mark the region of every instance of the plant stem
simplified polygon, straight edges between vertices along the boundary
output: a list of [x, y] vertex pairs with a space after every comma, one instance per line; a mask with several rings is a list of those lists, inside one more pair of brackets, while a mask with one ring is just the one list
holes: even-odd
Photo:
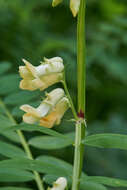
[[[32, 160], [34, 159], [29, 146], [27, 143], [27, 142], [23, 134], [20, 130], [18, 130], [16, 131], [19, 137], [23, 147], [26, 153], [28, 158]], [[33, 172], [35, 176], [35, 180], [39, 190], [44, 190], [43, 184], [40, 176], [38, 172], [34, 171]], [[15, 120], [5, 105], [2, 100], [0, 100], [0, 104], [4, 109], [6, 113], [6, 114], [10, 120], [11, 121], [15, 124], [17, 124], [16, 120]]]
[[78, 190], [80, 186], [80, 179], [82, 171], [83, 160], [84, 150], [84, 146], [82, 143], [82, 141], [85, 137], [85, 124], [84, 120], [85, 108], [85, 52], [86, 48], [85, 41], [85, 9], [86, 1], [84, 0], [80, 0], [80, 6], [78, 15], [77, 32], [77, 61], [78, 83], [77, 82], [78, 90], [78, 112], [79, 120], [76, 125], [76, 132], [75, 143], [74, 162], [73, 174], [72, 185], [72, 190]]
[[72, 111], [73, 115], [76, 121], [78, 119], [76, 111], [72, 100], [69, 92], [66, 84], [65, 78], [65, 76], [63, 81], [62, 81], [64, 88], [65, 91], [68, 98], [70, 102], [70, 104]]
[[79, 122], [77, 122], [76, 126], [76, 130], [75, 134], [76, 132], [75, 141], [75, 146], [74, 161], [73, 173], [72, 186], [72, 190], [78, 190], [79, 188], [80, 182], [81, 168], [82, 170], [81, 164], [82, 166], [81, 162], [82, 164], [82, 157], [83, 155], [81, 150], [82, 148], [81, 140], [82, 138], [82, 132], [81, 134], [82, 124]]
[[78, 80], [78, 108], [78, 112], [82, 111], [84, 114], [85, 110], [85, 81], [86, 79], [85, 74], [86, 58], [85, 60], [86, 54], [85, 56], [86, 52], [85, 35], [85, 1], [87, 0], [81, 0], [80, 5], [79, 13], [78, 15], [77, 32], [77, 64]]

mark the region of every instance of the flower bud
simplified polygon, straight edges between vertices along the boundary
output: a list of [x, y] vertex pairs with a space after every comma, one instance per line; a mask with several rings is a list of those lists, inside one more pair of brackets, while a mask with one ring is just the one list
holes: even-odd
[[62, 72], [64, 69], [63, 61], [62, 58], [58, 57], [55, 57], [50, 59], [44, 58], [44, 63], [36, 67], [31, 64], [27, 61], [23, 59], [23, 61], [25, 64], [25, 66], [20, 66], [19, 69], [20, 76], [24, 79], [20, 81], [20, 88], [27, 90], [31, 90], [32, 91], [38, 89], [43, 90], [47, 88], [55, 83], [59, 82], [63, 78], [63, 74]]
[[20, 109], [26, 112], [27, 113], [23, 115], [23, 121], [26, 123], [33, 124], [37, 122], [39, 122], [41, 126], [47, 127], [50, 128], [54, 126], [56, 123], [56, 125], [60, 123], [61, 119], [63, 116], [65, 112], [68, 108], [69, 107], [69, 103], [68, 99], [63, 96], [65, 95], [63, 89], [59, 88], [58, 88], [54, 90], [47, 94], [46, 93], [47, 98], [43, 100], [39, 107], [35, 108], [34, 108], [31, 106], [26, 104], [21, 106]]
[[52, 190], [65, 190], [66, 186], [67, 186], [67, 182], [66, 178], [62, 177], [61, 177], [57, 179], [53, 185], [53, 188], [49, 189]]
[[52, 3], [53, 8], [54, 7], [61, 3], [63, 0], [53, 0]]
[[74, 17], [76, 17], [77, 14], [79, 10], [80, 4], [80, 0], [70, 0], [70, 8]]

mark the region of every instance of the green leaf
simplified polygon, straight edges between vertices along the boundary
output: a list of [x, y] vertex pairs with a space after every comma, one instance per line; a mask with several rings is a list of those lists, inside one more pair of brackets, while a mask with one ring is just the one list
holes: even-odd
[[52, 175], [48, 174], [44, 176], [43, 179], [44, 182], [50, 185], [52, 185], [54, 181], [56, 181], [59, 176], [55, 175]]
[[88, 136], [87, 136], [83, 142], [84, 144], [95, 147], [104, 148], [117, 148], [127, 150], [127, 135], [114, 134], [108, 133], [104, 133], [106, 134], [99, 134]]
[[127, 180], [118, 179], [114, 178], [107, 177], [95, 176], [89, 176], [87, 179], [87, 181], [97, 182], [98, 183], [110, 186], [115, 187], [127, 187]]
[[[72, 143], [71, 143], [69, 138], [68, 139], [64, 138], [55, 137], [47, 136], [37, 136], [39, 137], [35, 137], [31, 139], [30, 138], [29, 144], [37, 148], [44, 149], [57, 149], [66, 147], [72, 145]], [[71, 138], [71, 134], [68, 134], [69, 135], [65, 135], [68, 137], [70, 136]]]
[[22, 187], [0, 187], [0, 190], [31, 190], [33, 189]]
[[10, 126], [14, 125], [14, 123], [8, 119], [8, 118], [3, 115], [0, 115], [0, 132], [5, 128], [6, 128]]
[[36, 160], [32, 160], [23, 158], [21, 159], [15, 159], [0, 161], [0, 166], [1, 170], [7, 168], [12, 169], [10, 168], [21, 170], [19, 169], [25, 170], [29, 170], [34, 171], [34, 170], [42, 173], [58, 175], [62, 176], [64, 175], [68, 175], [70, 176], [72, 172], [72, 166], [66, 162], [62, 160], [57, 159], [57, 158], [47, 156], [44, 156], [40, 157]]
[[0, 168], [3, 169], [19, 169], [17, 170], [23, 169], [23, 170], [27, 169], [32, 170], [31, 167], [32, 164], [33, 166], [34, 162], [33, 160], [30, 160], [26, 158], [20, 158], [22, 159], [16, 158], [18, 159], [11, 159], [0, 161]]
[[2, 135], [14, 142], [19, 143], [21, 142], [18, 135], [17, 134], [17, 133], [12, 131], [6, 132], [2, 131], [4, 132], [1, 132]]
[[[64, 138], [68, 140], [70, 139], [66, 136], [62, 134], [51, 129], [48, 129], [48, 128], [37, 125], [25, 124], [19, 124], [21, 125], [11, 126], [13, 127], [8, 127], [7, 131], [19, 130], [18, 129], [20, 130], [29, 131], [33, 132], [31, 131], [38, 131], [42, 133], [57, 137]], [[72, 142], [73, 142], [71, 138], [70, 140]]]
[[15, 157], [23, 158], [21, 157], [26, 157], [25, 152], [20, 148], [14, 145], [10, 144], [9, 144], [5, 142], [0, 141], [0, 148], [1, 146], [0, 150], [0, 154], [2, 154], [3, 155], [11, 158], [12, 156], [12, 158], [14, 157], [17, 158]]
[[0, 170], [0, 182], [21, 182], [30, 181], [34, 179], [34, 177], [32, 173], [25, 171], [19, 170], [12, 168], [13, 169], [5, 168], [2, 170]]
[[14, 117], [18, 117], [21, 118], [23, 116], [24, 112], [25, 111], [20, 110], [19, 107], [20, 106], [17, 106], [12, 109], [12, 114]]
[[38, 91], [34, 92], [24, 91], [19, 91], [21, 92], [14, 93], [7, 96], [4, 100], [5, 103], [9, 105], [19, 105], [27, 103], [29, 103], [29, 101], [30, 101], [38, 96], [39, 96], [39, 92]]
[[0, 94], [3, 95], [8, 94], [12, 92], [17, 91], [19, 88], [19, 75], [15, 74], [8, 74], [10, 75], [0, 77]]
[[90, 190], [106, 190], [108, 189], [104, 186], [98, 183], [86, 181], [87, 180], [82, 181], [84, 180], [81, 180], [81, 190], [87, 189]]
[[7, 62], [0, 62], [0, 75], [1, 75], [8, 71], [11, 67], [11, 63]]
[[[47, 174], [54, 175], [59, 177], [62, 176], [67, 178], [70, 184], [71, 182], [72, 176], [72, 172], [73, 168], [72, 165], [64, 161], [53, 157], [47, 156], [41, 156], [36, 160], [31, 160], [23, 158], [24, 159], [17, 159], [1, 161], [0, 164], [0, 166], [1, 170], [5, 170], [5, 168], [11, 169], [18, 169], [18, 170], [22, 169], [27, 170], [38, 171], [38, 172]], [[83, 181], [81, 185], [82, 188], [80, 189], [84, 190], [85, 187], [90, 190], [106, 190], [106, 189], [103, 185], [93, 182]], [[83, 178], [85, 174], [82, 174], [82, 176]]]
[[72, 169], [73, 169], [72, 165], [60, 159], [50, 156], [41, 156], [37, 158], [37, 161], [41, 161], [43, 164], [44, 165], [48, 167], [46, 167], [47, 169], [45, 172], [45, 173], [50, 174], [52, 174], [62, 176], [66, 176], [71, 177], [72, 173]]
[[0, 190], [33, 190], [29, 188], [19, 187], [0, 187]]
[[16, 132], [12, 131], [6, 131], [6, 129], [10, 126], [14, 125], [15, 124], [6, 117], [2, 115], [0, 115], [0, 134], [1, 134], [11, 140], [18, 143], [20, 142], [20, 140]]

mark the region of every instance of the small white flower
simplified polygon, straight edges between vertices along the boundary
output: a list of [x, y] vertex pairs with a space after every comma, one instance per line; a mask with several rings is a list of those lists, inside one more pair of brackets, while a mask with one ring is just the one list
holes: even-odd
[[63, 0], [53, 0], [52, 3], [53, 8], [54, 7], [61, 3]]
[[55, 57], [50, 59], [44, 58], [44, 62], [40, 65], [36, 67], [32, 65], [32, 64], [27, 61], [23, 59], [23, 61], [25, 64], [25, 66], [20, 66], [19, 69], [20, 76], [24, 79], [20, 81], [20, 88], [27, 90], [31, 90], [32, 91], [38, 89], [43, 90], [47, 88], [55, 83], [59, 82], [63, 78], [63, 74], [62, 72], [64, 69], [63, 61], [62, 58], [58, 57]]
[[80, 0], [70, 0], [70, 8], [74, 17], [76, 17], [77, 14], [79, 10], [80, 4]]
[[43, 126], [49, 128], [54, 127], [52, 126], [57, 125], [60, 123], [61, 119], [63, 116], [65, 112], [69, 107], [69, 102], [67, 98], [65, 96], [63, 89], [59, 88], [58, 88], [54, 90], [47, 94], [46, 93], [47, 98], [44, 100], [42, 102], [39, 107], [35, 108], [29, 105], [23, 105], [19, 108], [22, 110], [26, 112], [23, 116], [23, 121], [30, 124], [35, 124], [33, 123], [39, 122], [41, 126]]
[[61, 177], [57, 179], [53, 185], [53, 187], [49, 190], [65, 190], [66, 186], [67, 186], [67, 182], [66, 178], [62, 177]]

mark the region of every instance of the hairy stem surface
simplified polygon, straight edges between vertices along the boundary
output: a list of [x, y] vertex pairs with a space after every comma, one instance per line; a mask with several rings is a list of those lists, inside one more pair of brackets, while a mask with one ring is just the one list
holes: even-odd
[[[27, 143], [27, 142], [22, 132], [23, 131], [18, 130], [16, 131], [20, 139], [22, 145], [26, 153], [28, 158], [32, 160], [34, 159], [29, 146]], [[40, 176], [38, 172], [34, 171], [33, 172], [35, 176], [35, 179], [37, 186], [39, 190], [44, 190], [43, 184]], [[6, 114], [10, 120], [11, 121], [15, 124], [17, 124], [16, 120], [15, 120], [7, 108], [2, 100], [0, 98], [0, 104], [4, 109]]]

